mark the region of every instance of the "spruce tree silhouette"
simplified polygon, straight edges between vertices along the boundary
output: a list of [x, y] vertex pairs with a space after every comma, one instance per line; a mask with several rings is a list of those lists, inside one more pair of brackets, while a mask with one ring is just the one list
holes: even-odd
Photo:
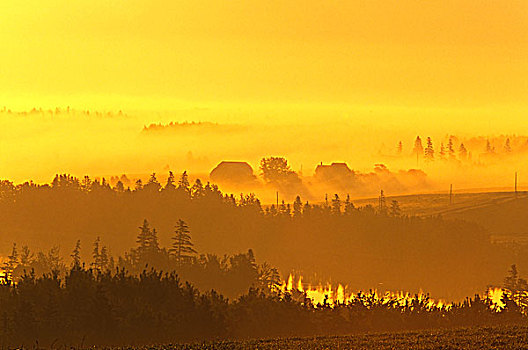
[[192, 257], [197, 253], [193, 247], [194, 245], [191, 241], [190, 231], [188, 225], [181, 219], [179, 219], [175, 227], [175, 234], [172, 239], [173, 239], [172, 247], [169, 251], [175, 256], [178, 266], [181, 267], [184, 263], [189, 262]]
[[77, 240], [75, 247], [70, 256], [72, 259], [72, 266], [80, 266], [81, 264], [81, 255], [80, 257], [81, 249], [81, 241], [79, 240]]

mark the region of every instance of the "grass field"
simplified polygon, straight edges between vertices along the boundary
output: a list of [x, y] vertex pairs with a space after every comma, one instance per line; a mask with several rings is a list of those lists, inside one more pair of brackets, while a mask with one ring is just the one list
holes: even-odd
[[302, 350], [349, 349], [528, 349], [528, 326], [510, 326], [506, 327], [463, 328], [450, 330], [433, 330], [374, 334], [307, 338], [293, 338], [209, 343], [201, 344], [171, 345], [148, 347], [150, 349], [172, 349], [191, 350], [204, 349], [225, 350], [229, 349], [280, 350], [298, 349]]
[[[420, 216], [435, 215], [454, 215], [463, 213], [468, 210], [472, 210], [481, 208], [499, 206], [505, 203], [512, 201], [516, 198], [514, 192], [464, 192], [454, 193], [451, 204], [448, 193], [438, 194], [419, 194], [396, 196], [388, 196], [386, 199], [388, 205], [393, 200], [398, 201], [403, 212], [408, 215], [416, 215]], [[367, 199], [359, 199], [352, 201], [357, 205], [362, 206], [368, 204], [378, 207], [378, 198], [369, 198]], [[519, 192], [517, 198], [527, 198], [527, 192]]]
[[[388, 206], [392, 200], [398, 201], [403, 214], [422, 216], [440, 215], [447, 219], [460, 219], [477, 223], [490, 233], [492, 241], [498, 243], [515, 243], [528, 244], [528, 232], [525, 213], [528, 209], [528, 193], [524, 191], [517, 194], [511, 192], [479, 192], [473, 193], [469, 192], [455, 193], [452, 199], [452, 203], [449, 202], [449, 194], [423, 194], [387, 197]], [[368, 204], [378, 207], [378, 198], [354, 200], [355, 205], [362, 206]]]

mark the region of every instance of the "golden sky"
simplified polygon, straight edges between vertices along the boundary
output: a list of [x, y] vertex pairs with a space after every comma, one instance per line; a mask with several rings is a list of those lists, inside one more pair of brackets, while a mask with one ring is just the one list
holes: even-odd
[[528, 86], [528, 1], [490, 0], [318, 0], [196, 0], [188, 1], [166, 0], [27, 0], [23, 1], [1, 0], [0, 8], [0, 103], [12, 108], [50, 107], [71, 105], [80, 108], [95, 108], [167, 110], [183, 104], [315, 104], [326, 105], [419, 106], [429, 108], [476, 108], [526, 110]]

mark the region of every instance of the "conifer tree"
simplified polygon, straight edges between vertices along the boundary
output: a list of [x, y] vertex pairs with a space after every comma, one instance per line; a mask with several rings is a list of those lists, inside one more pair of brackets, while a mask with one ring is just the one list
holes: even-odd
[[120, 180], [118, 180], [116, 184], [115, 189], [118, 192], [124, 192], [125, 190], [123, 182]]
[[459, 158], [462, 160], [466, 160], [468, 156], [468, 153], [466, 148], [463, 143], [461, 143], [459, 149]]
[[147, 184], [143, 187], [147, 190], [154, 192], [158, 192], [161, 188], [161, 186], [157, 178], [155, 173], [152, 173]]
[[293, 204], [293, 216], [296, 217], [300, 217], [302, 214], [302, 202], [300, 196], [296, 196], [295, 200]]
[[486, 143], [486, 153], [494, 153], [495, 149], [494, 148], [491, 144], [489, 140], [489, 138]]
[[95, 241], [93, 245], [92, 257], [93, 261], [91, 265], [93, 269], [97, 270], [101, 270], [101, 261], [100, 242], [100, 237], [98, 236]]
[[352, 203], [350, 199], [350, 195], [348, 193], [344, 204], [344, 212], [346, 215], [350, 215], [355, 209], [355, 207], [353, 203]]
[[271, 266], [265, 262], [257, 267], [257, 271], [258, 275], [257, 278], [259, 286], [263, 290], [267, 290], [273, 292], [275, 292], [279, 290], [281, 284], [281, 280], [280, 275], [278, 269]]
[[101, 187], [104, 189], [111, 189], [110, 185], [106, 179], [106, 178], [103, 177], [101, 183]]
[[108, 250], [106, 246], [104, 246], [101, 248], [100, 257], [100, 267], [99, 265], [100, 270], [105, 270], [108, 268], [109, 264], [109, 257]]
[[510, 142], [510, 138], [507, 138], [504, 145], [504, 150], [507, 154], [508, 153], [512, 152], [512, 150]]
[[175, 227], [175, 235], [172, 237], [173, 241], [172, 248], [168, 251], [175, 256], [178, 266], [182, 266], [184, 262], [189, 261], [196, 252], [193, 247], [194, 245], [191, 240], [190, 231], [188, 225], [181, 219], [179, 219]]
[[130, 185], [130, 181], [128, 177], [124, 174], [122, 174], [119, 179], [123, 184], [124, 185], [128, 186]]
[[139, 227], [140, 231], [138, 235], [137, 236], [136, 242], [139, 246], [138, 251], [140, 254], [148, 250], [151, 245], [152, 235], [152, 230], [151, 232], [150, 226], [147, 220], [145, 219], [142, 226]]
[[173, 190], [176, 188], [175, 183], [175, 177], [172, 171], [169, 171], [169, 173], [166, 184], [164, 188], [166, 190]]
[[415, 155], [418, 163], [418, 161], [420, 156], [423, 155], [423, 147], [421, 139], [419, 136], [417, 136], [414, 143], [413, 151], [413, 155]]
[[151, 251], [156, 252], [160, 250], [159, 242], [157, 232], [155, 228], [154, 227], [151, 231], [148, 243], [148, 249]]
[[289, 215], [288, 209], [284, 200], [283, 199], [279, 207], [279, 214], [284, 216]]
[[441, 159], [445, 159], [446, 155], [446, 152], [445, 147], [443, 143], [441, 143], [441, 145], [439, 153], [439, 158]]
[[32, 253], [27, 245], [23, 245], [25, 246], [22, 246], [20, 256], [20, 264], [24, 267], [29, 267], [34, 261], [34, 253]]
[[190, 184], [188, 178], [187, 172], [185, 170], [182, 174], [178, 183], [178, 189], [183, 190], [186, 192], [189, 192]]
[[89, 176], [84, 176], [83, 180], [81, 182], [80, 187], [82, 191], [87, 192], [90, 190], [92, 183], [92, 182]]
[[432, 140], [430, 137], [427, 137], [427, 144], [424, 152], [424, 156], [425, 160], [429, 161], [433, 161], [434, 159], [434, 152]]
[[190, 190], [192, 198], [202, 198], [204, 195], [205, 197], [205, 192], [204, 187], [200, 179], [196, 179], [195, 183], [193, 185]]
[[70, 255], [73, 261], [72, 262], [73, 266], [78, 267], [82, 266], [81, 265], [81, 259], [80, 255], [81, 249], [81, 244], [80, 240], [77, 240], [75, 247], [71, 255]]
[[51, 271], [58, 274], [61, 268], [62, 266], [63, 268], [62, 259], [60, 253], [60, 247], [58, 246], [53, 246], [49, 251], [46, 257], [48, 265]]
[[447, 148], [448, 158], [451, 159], [455, 158], [455, 152], [454, 147], [453, 138], [454, 137], [450, 136], [448, 142]]
[[331, 210], [333, 214], [337, 215], [341, 214], [341, 202], [339, 197], [338, 194], [335, 194], [333, 200], [332, 198], [332, 203]]

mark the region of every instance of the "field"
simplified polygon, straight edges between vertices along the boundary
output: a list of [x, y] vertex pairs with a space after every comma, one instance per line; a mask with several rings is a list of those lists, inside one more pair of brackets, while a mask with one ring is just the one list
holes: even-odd
[[[449, 194], [424, 194], [397, 196], [390, 196], [386, 198], [387, 206], [393, 200], [397, 200], [404, 214], [422, 216], [440, 215], [448, 219], [460, 219], [478, 223], [490, 233], [492, 241], [498, 243], [528, 243], [528, 232], [526, 226], [524, 213], [528, 210], [528, 195], [526, 191], [518, 192], [517, 197], [513, 191], [495, 192], [460, 192], [454, 194], [450, 203]], [[377, 207], [379, 202], [378, 198], [354, 200], [355, 205], [363, 206], [369, 204]]]
[[148, 347], [150, 349], [179, 349], [183, 350], [206, 349], [213, 349], [217, 350], [230, 349], [278, 350], [295, 349], [308, 350], [343, 349], [528, 349], [528, 326], [510, 326], [506, 327], [465, 328], [450, 330], [434, 330], [407, 332], [373, 334], [359, 335], [306, 338], [292, 338], [265, 340], [257, 340], [233, 342], [221, 342], [201, 344], [171, 345]]
[[[386, 201], [389, 206], [392, 200], [396, 200], [405, 214], [423, 216], [440, 214], [446, 216], [461, 214], [468, 210], [472, 210], [482, 208], [496, 206], [515, 200], [515, 195], [513, 191], [495, 192], [487, 191], [483, 190], [478, 192], [457, 192], [453, 194], [451, 204], [448, 192], [447, 193], [416, 194], [397, 196], [387, 196]], [[354, 204], [361, 206], [368, 204], [378, 207], [379, 202], [379, 198], [354, 199]], [[526, 192], [519, 192], [517, 198], [527, 198]]]

